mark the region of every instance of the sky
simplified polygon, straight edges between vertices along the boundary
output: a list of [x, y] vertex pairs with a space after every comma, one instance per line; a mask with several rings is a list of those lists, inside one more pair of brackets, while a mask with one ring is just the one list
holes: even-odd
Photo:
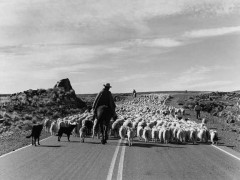
[[158, 91], [192, 90], [201, 91], [229, 91], [240, 90], [240, 0], [234, 0], [137, 0], [41, 0], [0, 0], [0, 94], [21, 92], [29, 89], [52, 88], [60, 79], [69, 78], [73, 88], [77, 94], [84, 94], [97, 93], [103, 88], [103, 84], [110, 83], [112, 87], [110, 92], [117, 93], [131, 92], [135, 88], [137, 92]]

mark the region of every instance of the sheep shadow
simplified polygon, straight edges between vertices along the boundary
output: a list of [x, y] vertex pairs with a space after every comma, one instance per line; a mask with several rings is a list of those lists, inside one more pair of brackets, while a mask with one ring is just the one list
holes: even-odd
[[[186, 147], [176, 146], [171, 146], [160, 144], [146, 143], [137, 142], [133, 142], [133, 146], [132, 144], [133, 147], [148, 148], [158, 147], [161, 148], [184, 148]], [[121, 143], [120, 146], [128, 146], [128, 143]]]
[[109, 137], [109, 140], [120, 140], [120, 137]]
[[235, 147], [236, 146], [230, 145], [225, 146], [231, 148]]
[[90, 141], [86, 141], [83, 143], [90, 144], [101, 144], [101, 141], [97, 142]]
[[74, 143], [80, 143], [80, 139], [79, 141], [73, 140], [69, 140], [71, 141], [67, 141], [65, 142]]

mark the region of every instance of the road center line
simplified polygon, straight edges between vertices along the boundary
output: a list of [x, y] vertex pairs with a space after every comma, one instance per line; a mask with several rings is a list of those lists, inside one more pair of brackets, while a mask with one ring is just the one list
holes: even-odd
[[239, 158], [236, 156], [218, 147], [214, 145], [211, 145], [214, 147], [220, 150], [233, 157], [237, 159], [238, 160], [240, 160], [240, 158]]
[[[121, 153], [119, 164], [117, 178], [117, 180], [122, 180], [123, 170], [123, 165], [124, 161], [125, 151], [126, 146], [123, 146]], [[124, 143], [126, 143], [126, 140], [124, 140]]]
[[107, 180], [112, 180], [112, 177], [114, 168], [116, 161], [117, 155], [120, 147], [121, 139], [118, 141], [118, 143], [114, 153], [111, 163], [108, 173]]
[[[26, 146], [25, 146], [10, 152], [2, 155], [0, 157], [1, 158], [13, 153], [28, 147], [33, 145], [31, 144]], [[48, 139], [53, 136], [50, 136], [44, 139], [40, 140], [40, 142]]]

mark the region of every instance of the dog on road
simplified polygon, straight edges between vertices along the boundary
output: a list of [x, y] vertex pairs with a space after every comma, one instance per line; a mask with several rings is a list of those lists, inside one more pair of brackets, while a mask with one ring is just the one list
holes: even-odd
[[36, 124], [38, 125], [33, 125], [31, 134], [28, 136], [25, 137], [28, 138], [32, 137], [32, 145], [35, 145], [36, 147], [36, 141], [38, 141], [38, 145], [40, 145], [39, 141], [42, 129], [43, 129], [43, 124]]
[[60, 127], [60, 128], [57, 135], [58, 135], [58, 140], [59, 142], [63, 134], [66, 134], [69, 142], [70, 140], [70, 135], [71, 135], [73, 130], [77, 125], [78, 124], [75, 123], [71, 124], [67, 127]]

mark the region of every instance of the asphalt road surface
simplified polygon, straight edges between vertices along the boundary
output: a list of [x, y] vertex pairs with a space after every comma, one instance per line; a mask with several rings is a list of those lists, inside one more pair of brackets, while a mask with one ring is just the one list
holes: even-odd
[[[70, 137], [71, 142], [67, 142], [67, 137], [62, 137], [61, 142], [57, 142], [57, 137], [51, 137], [42, 141], [40, 146], [29, 146], [4, 156], [0, 156], [0, 179], [3, 180], [90, 180], [109, 180], [113, 179], [122, 180], [153, 180], [168, 179], [185, 180], [192, 179], [210, 180], [214, 179], [221, 180], [240, 180], [240, 159], [231, 156], [210, 145], [200, 144], [196, 145], [188, 144], [186, 145], [172, 144], [148, 143], [140, 142], [136, 138], [132, 147], [127, 146], [125, 140], [115, 139], [111, 138], [106, 145], [100, 144], [100, 140], [96, 139], [87, 138], [84, 143], [80, 143], [80, 139], [76, 137]], [[235, 153], [236, 156], [240, 157], [238, 153]]]

